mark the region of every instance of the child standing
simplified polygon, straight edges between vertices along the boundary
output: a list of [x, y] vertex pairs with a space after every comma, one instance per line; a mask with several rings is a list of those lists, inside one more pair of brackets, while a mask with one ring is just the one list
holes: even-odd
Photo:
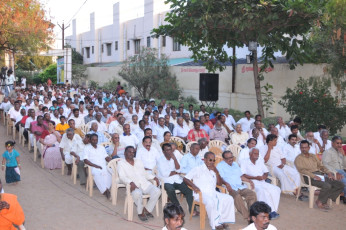
[[13, 183], [19, 181], [20, 181], [20, 170], [19, 172], [20, 166], [19, 155], [20, 155], [14, 148], [15, 142], [13, 141], [7, 141], [5, 144], [7, 151], [4, 152], [2, 156], [3, 157], [2, 164], [2, 170], [4, 170], [5, 166], [5, 162], [6, 164], [6, 171], [5, 175], [6, 183]]

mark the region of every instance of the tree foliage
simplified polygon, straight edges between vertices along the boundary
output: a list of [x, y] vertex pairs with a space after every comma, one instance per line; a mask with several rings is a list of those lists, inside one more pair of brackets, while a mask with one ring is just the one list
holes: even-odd
[[57, 64], [55, 63], [56, 64], [52, 64], [46, 68], [43, 72], [40, 73], [38, 77], [39, 77], [41, 82], [38, 83], [46, 83], [49, 78], [50, 78], [54, 85], [55, 84], [57, 83]]
[[158, 58], [157, 50], [150, 48], [145, 48], [143, 47], [138, 55], [133, 56], [128, 58], [128, 59], [124, 64], [119, 72], [120, 76], [129, 83], [129, 85], [133, 87], [137, 90], [141, 97], [146, 98], [153, 97], [160, 98], [164, 98], [170, 100], [174, 100], [179, 98], [180, 92], [177, 81], [175, 76], [172, 76], [171, 72], [169, 71], [168, 60], [165, 55], [161, 55], [161, 58]]
[[6, 50], [15, 53], [20, 52], [29, 54], [34, 53], [42, 49], [47, 47], [51, 40], [53, 24], [48, 21], [46, 17], [45, 12], [42, 8], [41, 3], [37, 0], [0, 0], [0, 50]]
[[327, 78], [310, 77], [309, 79], [300, 78], [297, 82], [296, 88], [292, 89], [288, 88], [285, 94], [279, 102], [291, 116], [298, 116], [303, 119], [302, 128], [306, 130], [317, 130], [317, 126], [321, 124], [325, 124], [332, 134], [334, 134], [342, 129], [346, 122], [346, 106], [339, 105], [338, 101], [338, 97], [331, 94], [331, 80]]
[[325, 13], [317, 25], [313, 29], [311, 34], [312, 50], [314, 55], [312, 60], [317, 63], [328, 63], [327, 72], [336, 86], [340, 102], [345, 101], [346, 97], [346, 48], [345, 44], [346, 40], [346, 4], [345, 0], [330, 0], [327, 4]]
[[[225, 47], [243, 47], [251, 41], [256, 41], [263, 49], [262, 65], [260, 75], [268, 65], [273, 66], [272, 60], [275, 59], [274, 52], [279, 51], [285, 53], [291, 68], [293, 68], [298, 64], [304, 63], [309, 58], [309, 43], [307, 38], [308, 33], [315, 22], [320, 16], [324, 7], [325, 1], [317, 0], [304, 1], [302, 0], [241, 0], [166, 0], [166, 3], [170, 4], [170, 11], [166, 16], [165, 21], [169, 24], [161, 26], [153, 31], [156, 36], [164, 35], [173, 37], [182, 44], [188, 46], [193, 53], [192, 58], [204, 61], [204, 64], [209, 71], [224, 70], [226, 66], [221, 64], [236, 58], [227, 54]], [[254, 71], [254, 77], [256, 94], [259, 112], [263, 115], [263, 108], [260, 88], [260, 84], [257, 71]], [[255, 52], [254, 69], [257, 70], [257, 52]]]
[[42, 70], [44, 69], [53, 63], [52, 61], [52, 57], [46, 56], [17, 56], [16, 63], [16, 68], [25, 71], [29, 71]]

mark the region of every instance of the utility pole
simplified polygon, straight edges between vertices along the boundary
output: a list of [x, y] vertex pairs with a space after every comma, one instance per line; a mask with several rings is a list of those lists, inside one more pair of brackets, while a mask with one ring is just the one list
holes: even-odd
[[58, 26], [61, 28], [62, 32], [62, 49], [64, 49], [64, 32], [68, 27], [69, 29], [70, 23], [66, 28], [64, 25], [64, 20], [61, 27], [58, 22]]

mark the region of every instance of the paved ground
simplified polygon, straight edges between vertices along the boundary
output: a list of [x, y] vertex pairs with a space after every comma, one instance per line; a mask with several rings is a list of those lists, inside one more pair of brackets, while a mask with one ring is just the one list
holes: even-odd
[[[28, 230], [62, 230], [67, 229], [90, 230], [96, 230], [100, 229], [109, 230], [161, 229], [163, 225], [161, 204], [160, 207], [160, 216], [148, 222], [144, 223], [140, 222], [135, 211], [134, 222], [126, 221], [126, 217], [123, 213], [123, 208], [125, 197], [125, 189], [120, 189], [118, 195], [118, 204], [114, 207], [95, 187], [93, 197], [90, 198], [83, 187], [78, 184], [74, 186], [69, 176], [61, 176], [61, 170], [49, 170], [41, 168], [39, 162], [33, 162], [33, 154], [28, 152], [27, 148], [17, 145], [16, 148], [21, 154], [22, 175], [21, 176], [22, 181], [16, 185], [6, 185], [4, 177], [4, 171], [0, 171], [0, 177], [4, 185], [5, 192], [16, 194], [24, 210], [26, 217], [26, 221], [25, 225]], [[271, 222], [279, 229], [296, 230], [302, 229], [307, 230], [329, 229], [336, 230], [345, 229], [346, 205], [342, 204], [338, 205], [333, 205], [333, 210], [327, 213], [322, 212], [315, 209], [309, 209], [307, 202], [296, 201], [292, 196], [282, 195], [279, 208], [280, 218]], [[195, 230], [199, 229], [199, 218], [197, 217], [190, 220], [187, 216], [185, 219], [185, 227], [190, 230]], [[0, 123], [0, 153], [4, 152], [4, 142], [11, 138], [6, 136], [6, 131], [3, 125]], [[236, 224], [232, 225], [232, 229], [240, 229], [246, 226], [246, 222], [241, 217], [239, 213], [236, 213]], [[182, 205], [186, 212], [186, 201]], [[209, 225], [207, 220], [206, 229], [210, 229]]]

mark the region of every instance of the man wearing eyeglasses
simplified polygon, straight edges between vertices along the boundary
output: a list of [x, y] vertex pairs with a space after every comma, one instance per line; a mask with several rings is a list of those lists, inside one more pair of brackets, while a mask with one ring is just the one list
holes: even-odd
[[[250, 180], [244, 177], [238, 164], [234, 161], [234, 157], [231, 151], [226, 151], [222, 153], [223, 161], [218, 164], [217, 168], [223, 181], [223, 184], [225, 184], [229, 194], [233, 197], [235, 205], [237, 209], [242, 215], [247, 222], [249, 218], [249, 211], [247, 207], [249, 207], [257, 200], [255, 192], [250, 189], [254, 189], [254, 183]], [[242, 181], [246, 181], [250, 184], [251, 188], [247, 188]], [[245, 202], [248, 204], [246, 208], [243, 198], [245, 198]]]
[[222, 185], [222, 179], [215, 165], [215, 155], [211, 152], [207, 152], [204, 156], [204, 164], [203, 164], [192, 169], [184, 178], [184, 182], [191, 187], [194, 192], [193, 194], [196, 201], [199, 201], [199, 193], [201, 192], [203, 198], [202, 201], [205, 206], [211, 228], [220, 230], [221, 229], [229, 229], [228, 223], [235, 223], [235, 218], [234, 201], [231, 196], [216, 191], [215, 189], [217, 185], [220, 186]]

